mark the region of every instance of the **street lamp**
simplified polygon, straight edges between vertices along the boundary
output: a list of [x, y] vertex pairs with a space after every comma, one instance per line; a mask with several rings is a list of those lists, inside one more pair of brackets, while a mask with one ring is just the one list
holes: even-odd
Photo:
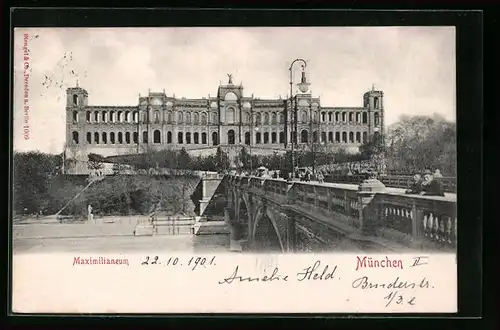
[[[252, 147], [252, 139], [254, 131], [254, 129], [256, 133], [257, 132], [259, 131], [259, 127], [255, 127], [251, 132], [250, 147], [250, 177], [252, 174], [253, 170]], [[253, 118], [251, 118], [252, 122], [253, 124]]]
[[290, 78], [289, 82], [290, 86], [290, 109], [293, 109], [292, 113], [293, 115], [293, 122], [291, 119], [290, 122], [292, 125], [292, 131], [291, 129], [292, 135], [291, 147], [292, 155], [292, 179], [295, 179], [295, 150], [294, 150], [297, 137], [296, 126], [296, 103], [294, 109], [293, 104], [293, 67], [296, 62], [301, 62], [302, 70], [302, 76], [301, 83], [298, 84], [299, 89], [303, 94], [308, 90], [309, 84], [307, 83], [304, 70], [308, 63], [304, 60], [299, 58], [293, 61], [290, 66], [289, 70], [290, 74]]

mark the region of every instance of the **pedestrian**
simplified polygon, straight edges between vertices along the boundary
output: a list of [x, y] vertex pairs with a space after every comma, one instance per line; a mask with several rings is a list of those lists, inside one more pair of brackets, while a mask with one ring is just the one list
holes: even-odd
[[422, 190], [419, 195], [434, 196], [444, 196], [444, 192], [440, 181], [435, 179], [432, 173], [429, 169], [424, 172], [424, 179], [422, 183]]
[[407, 194], [420, 194], [422, 191], [422, 178], [420, 174], [421, 173], [415, 173], [409, 187], [405, 192]]

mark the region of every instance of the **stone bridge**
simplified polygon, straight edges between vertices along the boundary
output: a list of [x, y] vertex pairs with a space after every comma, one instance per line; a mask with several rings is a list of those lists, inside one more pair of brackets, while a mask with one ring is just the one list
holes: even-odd
[[447, 193], [445, 197], [410, 195], [405, 194], [403, 189], [386, 187], [377, 180], [369, 180], [358, 185], [330, 183], [290, 182], [280, 179], [268, 179], [226, 175], [220, 182], [225, 190], [226, 201], [224, 217], [231, 229], [231, 240], [240, 242], [244, 251], [257, 252], [263, 251], [286, 252], [321, 252], [340, 251], [407, 252], [419, 250], [455, 251], [457, 234], [456, 195]]

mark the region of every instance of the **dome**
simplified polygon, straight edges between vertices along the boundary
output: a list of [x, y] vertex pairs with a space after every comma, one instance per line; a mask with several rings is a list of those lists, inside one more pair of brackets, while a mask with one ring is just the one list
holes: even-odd
[[243, 108], [250, 108], [251, 106], [251, 104], [247, 101], [243, 103]]
[[218, 107], [217, 102], [213, 101], [210, 106], [212, 108], [217, 108]]
[[318, 108], [319, 106], [319, 104], [315, 102], [313, 103], [312, 104], [312, 108]]
[[172, 107], [173, 105], [173, 103], [171, 101], [167, 101], [166, 104], [167, 107]]

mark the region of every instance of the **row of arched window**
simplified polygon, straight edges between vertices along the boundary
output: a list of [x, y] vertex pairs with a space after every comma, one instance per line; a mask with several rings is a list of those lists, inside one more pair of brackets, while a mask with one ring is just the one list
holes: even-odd
[[[93, 111], [86, 111], [86, 123], [139, 123], [139, 115], [138, 111]], [[367, 112], [347, 112], [321, 112], [321, 122], [350, 123], [355, 123], [368, 124], [368, 116]], [[243, 112], [242, 124], [249, 124], [253, 115], [255, 125], [267, 125], [271, 124], [284, 123], [284, 116], [282, 112], [266, 113], [256, 112], [252, 115], [248, 112]], [[207, 114], [195, 112], [191, 114], [190, 112], [177, 112], [176, 122], [179, 123], [207, 125]], [[155, 111], [150, 122], [159, 123], [164, 122], [169, 123], [173, 123], [173, 113], [169, 111], [165, 112], [163, 119], [159, 110]], [[300, 123], [318, 122], [318, 112], [312, 112], [312, 119], [306, 110], [300, 110], [298, 118]], [[234, 109], [230, 108], [226, 110], [226, 123], [234, 123], [235, 118]], [[210, 113], [210, 124], [218, 124], [218, 118], [217, 113]], [[374, 113], [374, 126], [380, 126], [380, 117], [378, 113]], [[141, 122], [148, 122], [147, 112], [141, 112]], [[79, 122], [78, 111], [73, 111], [73, 122]]]
[[[305, 129], [300, 132], [300, 138], [299, 142], [295, 137], [296, 142], [305, 143], [315, 142], [333, 143], [331, 142], [342, 143], [365, 143], [367, 140], [367, 132], [321, 132], [319, 136], [317, 131], [313, 132], [311, 142], [308, 130]], [[135, 144], [139, 143], [139, 136], [138, 132], [120, 132], [116, 133], [98, 132], [86, 132], [86, 144]], [[201, 133], [195, 132], [178, 132], [175, 141], [174, 141], [172, 132], [168, 131], [164, 142], [162, 142], [161, 134], [160, 130], [154, 130], [152, 143], [158, 144], [163, 143], [169, 144], [173, 143], [180, 144], [208, 144], [206, 131]], [[280, 132], [278, 137], [278, 132], [256, 132], [254, 138], [255, 144], [268, 144], [285, 143], [285, 138], [284, 132]], [[234, 130], [228, 130], [227, 144], [235, 144], [236, 140]], [[244, 132], [244, 144], [251, 145], [251, 132]], [[73, 144], [80, 144], [79, 133], [75, 131], [72, 134]], [[148, 135], [148, 131], [143, 131], [140, 143], [149, 143]], [[211, 144], [218, 145], [219, 141], [217, 132], [213, 132], [212, 137]], [[292, 133], [292, 138], [296, 135]]]
[[[113, 132], [107, 133], [109, 132], [86, 132], [86, 144], [126, 144], [149, 143], [148, 131], [144, 131], [143, 130], [140, 143], [139, 140], [139, 136], [138, 132], [119, 132], [117, 133]], [[180, 144], [201, 144], [207, 144], [207, 133], [205, 132], [200, 133], [196, 132], [192, 134], [188, 132], [184, 134], [183, 132], [178, 132], [177, 139], [175, 143]], [[152, 143], [158, 144], [162, 143], [161, 134], [160, 130], [155, 130], [153, 133], [153, 138]], [[72, 131], [72, 140], [73, 144], [81, 144], [78, 131]], [[166, 135], [166, 144], [174, 143], [172, 134], [169, 130]], [[218, 136], [215, 131], [212, 135], [212, 142], [215, 146], [218, 144]]]

